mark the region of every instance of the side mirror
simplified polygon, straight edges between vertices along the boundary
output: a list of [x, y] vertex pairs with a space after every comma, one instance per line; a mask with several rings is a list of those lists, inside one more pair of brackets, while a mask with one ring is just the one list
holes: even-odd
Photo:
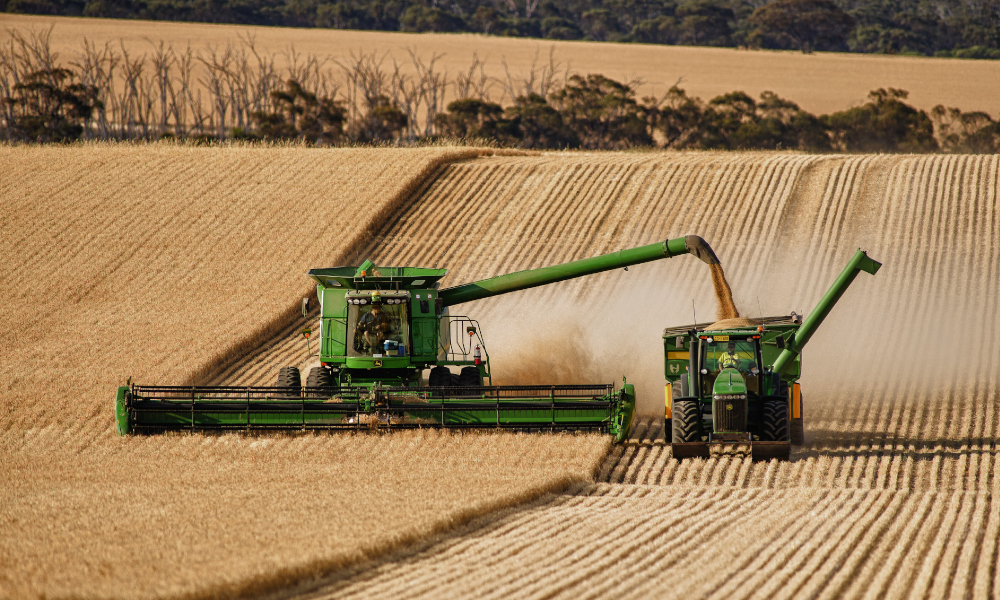
[[309, 308], [310, 300], [307, 296], [302, 301], [302, 317], [308, 317]]

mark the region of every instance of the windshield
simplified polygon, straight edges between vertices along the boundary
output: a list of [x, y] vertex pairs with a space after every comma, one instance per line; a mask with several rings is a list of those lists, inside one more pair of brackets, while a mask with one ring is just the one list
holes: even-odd
[[755, 366], [754, 348], [752, 340], [742, 341], [714, 340], [703, 345], [705, 352], [703, 359], [703, 368], [714, 374], [725, 368], [735, 368], [742, 372], [746, 372]]
[[367, 356], [371, 357], [404, 356], [408, 355], [406, 346], [409, 336], [406, 310], [407, 304], [401, 304], [348, 305], [349, 311], [348, 329], [349, 335], [348, 356], [359, 357]]

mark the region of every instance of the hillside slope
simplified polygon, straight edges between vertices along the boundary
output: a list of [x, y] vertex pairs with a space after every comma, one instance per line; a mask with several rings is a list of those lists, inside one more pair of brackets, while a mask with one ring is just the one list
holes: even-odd
[[724, 264], [738, 304], [750, 316], [808, 312], [858, 246], [885, 264], [876, 277], [860, 276], [804, 351], [802, 379], [807, 442], [787, 463], [755, 463], [736, 455], [678, 462], [662, 437], [662, 327], [691, 323], [692, 300], [702, 322], [714, 311], [709, 271], [692, 257], [680, 257], [458, 307], [481, 320], [496, 374], [514, 380], [546, 376], [564, 381], [611, 381], [625, 375], [638, 386], [643, 409], [652, 414], [629, 444], [614, 448], [593, 484], [482, 523], [476, 528], [316, 592], [314, 597], [360, 597], [399, 592], [406, 596], [519, 597], [703, 597], [992, 598], [1000, 589], [1000, 453], [1000, 345], [996, 341], [1000, 324], [1000, 206], [1000, 156], [816, 156], [765, 153], [615, 154], [554, 153], [538, 157], [485, 158], [449, 165], [419, 198], [376, 235], [368, 251], [376, 263], [449, 267], [448, 283], [556, 263], [690, 233], [705, 236]]
[[0, 481], [0, 597], [204, 597], [258, 592], [323, 573], [463, 522], [470, 517], [590, 478], [607, 450], [607, 440], [596, 436], [451, 435], [447, 433], [410, 432], [389, 437], [360, 435], [312, 436], [172, 435], [120, 438], [114, 433], [113, 401], [116, 388], [132, 376], [140, 382], [177, 384], [211, 372], [273, 336], [295, 318], [302, 297], [312, 291], [307, 269], [350, 260], [346, 254], [446, 161], [476, 156], [480, 151], [460, 148], [416, 149], [201, 148], [169, 145], [76, 145], [52, 147], [0, 147]]

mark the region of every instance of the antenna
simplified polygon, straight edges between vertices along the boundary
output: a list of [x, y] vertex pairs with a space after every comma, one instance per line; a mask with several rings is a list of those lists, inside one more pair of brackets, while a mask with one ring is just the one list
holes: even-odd
[[764, 317], [761, 306], [759, 298], [759, 294], [757, 295], [758, 309], [758, 315], [761, 319], [762, 318]]
[[692, 306], [694, 329], [697, 325], [697, 321], [695, 307], [695, 302], [693, 298], [692, 301]]

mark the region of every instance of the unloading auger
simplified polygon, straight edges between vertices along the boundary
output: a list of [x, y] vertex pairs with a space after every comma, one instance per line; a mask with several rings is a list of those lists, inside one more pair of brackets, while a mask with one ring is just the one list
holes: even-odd
[[[628, 438], [636, 402], [633, 385], [549, 385], [493, 386], [489, 355], [477, 320], [450, 314], [451, 306], [605, 271], [690, 253], [709, 264], [719, 263], [710, 246], [699, 236], [689, 236], [558, 265], [508, 274], [439, 290], [439, 281], [448, 270], [410, 267], [377, 267], [367, 259], [361, 266], [312, 269], [307, 274], [316, 281], [319, 304], [319, 366], [310, 370], [304, 387], [297, 367], [282, 367], [274, 387], [240, 386], [166, 386], [128, 385], [118, 388], [115, 406], [117, 430], [120, 435], [176, 430], [340, 429], [441, 427], [557, 430], [594, 429], [610, 433], [618, 442]], [[303, 315], [309, 314], [309, 299], [303, 299]], [[302, 331], [308, 340], [312, 330]]]

